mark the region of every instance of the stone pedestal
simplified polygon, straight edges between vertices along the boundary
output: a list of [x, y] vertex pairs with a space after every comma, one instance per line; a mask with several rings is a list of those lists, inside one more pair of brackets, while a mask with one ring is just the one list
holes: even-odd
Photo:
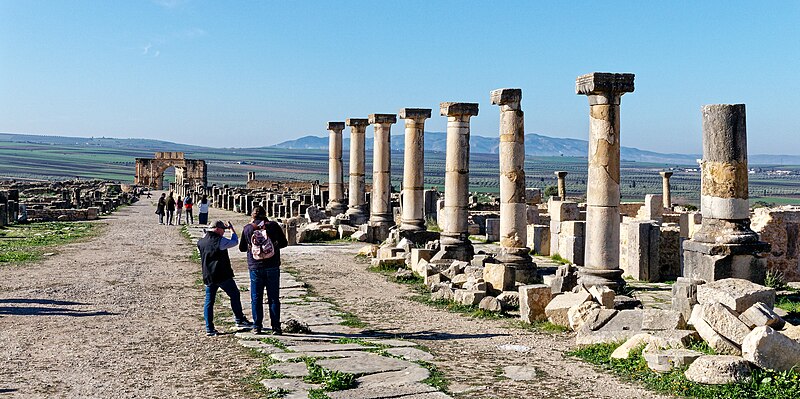
[[566, 187], [565, 178], [568, 172], [564, 171], [556, 171], [553, 173], [557, 176], [557, 180], [558, 196], [561, 201], [566, 201]]
[[383, 241], [388, 237], [390, 228], [395, 225], [391, 203], [391, 125], [395, 123], [397, 119], [395, 114], [371, 114], [368, 121], [374, 127], [373, 181], [372, 181], [370, 225], [373, 227], [374, 239], [378, 241]]
[[[524, 114], [521, 108], [521, 89], [499, 89], [491, 92], [491, 104], [500, 106], [500, 139], [499, 150], [500, 182], [500, 220], [499, 233], [500, 249], [495, 257], [506, 266], [514, 268], [516, 280], [524, 284], [534, 283], [536, 266], [529, 254], [530, 249], [526, 247], [527, 229], [527, 212], [524, 164], [525, 155], [524, 140]], [[487, 239], [489, 234], [487, 223]]]
[[344, 197], [343, 170], [342, 157], [342, 132], [345, 127], [345, 122], [328, 122], [327, 129], [330, 133], [329, 140], [329, 198], [326, 209], [332, 217], [344, 213], [347, 209]]
[[587, 95], [590, 106], [590, 120], [587, 191], [586, 235], [585, 265], [579, 272], [581, 281], [585, 286], [604, 285], [614, 289], [624, 286], [624, 281], [621, 277], [622, 271], [619, 266], [620, 220], [619, 204], [620, 200], [620, 99], [625, 93], [634, 91], [634, 74], [592, 73], [576, 78], [576, 92], [580, 95]]
[[658, 173], [662, 176], [662, 190], [663, 208], [672, 210], [671, 194], [670, 189], [670, 179], [674, 172], [668, 171], [662, 171]]
[[440, 115], [448, 117], [447, 132], [444, 205], [441, 210], [442, 232], [440, 236], [440, 252], [436, 258], [469, 261], [474, 254], [474, 249], [468, 237], [469, 158], [470, 118], [478, 114], [478, 103], [469, 103], [445, 102], [440, 104]]
[[402, 194], [402, 212], [400, 230], [401, 236], [408, 237], [414, 233], [426, 230], [426, 206], [424, 186], [424, 126], [425, 120], [431, 117], [432, 109], [404, 108], [400, 110], [400, 118], [405, 120], [404, 168]]
[[704, 280], [708, 282], [731, 277], [746, 279], [763, 285], [767, 264], [761, 254], [769, 251], [770, 245], [760, 241], [757, 233], [750, 229], [748, 190], [747, 144], [746, 131], [745, 104], [729, 105], [703, 105], [703, 160], [701, 164], [701, 203], [702, 221], [700, 229], [688, 240], [683, 243], [684, 273], [685, 277]]
[[350, 118], [346, 120], [346, 125], [351, 127], [350, 155], [349, 174], [349, 190], [348, 207], [346, 215], [352, 225], [359, 225], [365, 223], [368, 217], [366, 200], [365, 199], [365, 136], [366, 128], [369, 124], [368, 119]]

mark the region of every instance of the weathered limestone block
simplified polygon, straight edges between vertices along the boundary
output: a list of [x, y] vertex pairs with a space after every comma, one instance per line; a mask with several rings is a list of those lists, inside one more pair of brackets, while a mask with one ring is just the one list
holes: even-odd
[[785, 371], [796, 367], [800, 367], [800, 342], [794, 340], [767, 326], [757, 327], [745, 337], [742, 347], [742, 354], [745, 359], [764, 369], [769, 369], [777, 371]]
[[686, 329], [686, 323], [682, 313], [672, 310], [650, 309], [643, 309], [642, 330], [671, 330]]
[[787, 337], [796, 341], [800, 342], [800, 326], [786, 325], [785, 325], [783, 329], [780, 332]]
[[499, 293], [503, 291], [509, 291], [513, 289], [515, 284], [515, 270], [513, 267], [509, 267], [503, 264], [494, 264], [488, 263], [484, 266], [483, 273], [483, 279], [487, 284], [488, 289], [492, 292]]
[[738, 319], [738, 315], [734, 313], [728, 308], [720, 303], [715, 302], [705, 305], [701, 305], [703, 310], [703, 320], [716, 331], [716, 332], [739, 346], [741, 346], [745, 336], [750, 333], [750, 329], [742, 322]]
[[384, 270], [394, 269], [401, 268], [405, 268], [405, 256], [396, 256], [398, 257], [375, 258], [371, 260], [371, 266], [377, 268]]
[[607, 309], [614, 309], [614, 299], [616, 295], [614, 291], [609, 288], [605, 286], [591, 286], [588, 291], [592, 296], [595, 301]]
[[774, 329], [779, 330], [783, 328], [785, 321], [770, 308], [766, 305], [760, 302], [759, 301], [739, 315], [739, 320], [741, 321], [751, 329], [762, 326], [768, 326]]
[[[519, 292], [513, 291], [504, 291], [496, 297], [501, 304], [504, 310], [516, 309], [520, 307], [520, 297]], [[543, 312], [543, 306], [542, 309]]]
[[338, 227], [338, 237], [341, 239], [345, 239], [353, 236], [353, 234], [354, 234], [359, 231], [359, 230], [352, 226], [341, 224]]
[[578, 208], [578, 204], [574, 202], [558, 201], [551, 201], [548, 202], [548, 212], [550, 219], [550, 255], [559, 254], [559, 236], [561, 232], [561, 222], [578, 220], [580, 216], [580, 212]]
[[550, 242], [551, 238], [549, 225], [539, 225], [529, 224], [527, 227], [527, 246], [533, 250], [537, 254], [543, 256], [550, 256]]
[[567, 313], [569, 326], [573, 331], [576, 331], [582, 327], [585, 322], [589, 320], [593, 310], [599, 309], [600, 305], [592, 301], [587, 301], [580, 304], [570, 307]]
[[597, 330], [601, 328], [610, 320], [616, 315], [618, 311], [613, 309], [598, 308], [600, 309], [593, 309], [588, 316], [585, 321], [581, 328], [584, 329], [584, 328], [593, 331]]
[[685, 375], [688, 380], [698, 383], [720, 385], [741, 382], [748, 380], [751, 375], [751, 369], [748, 362], [744, 359], [737, 356], [721, 355], [706, 355], [700, 357], [693, 362], [686, 371]]
[[703, 305], [696, 305], [693, 310], [691, 318], [689, 320], [689, 324], [693, 326], [697, 332], [708, 344], [716, 353], [737, 356], [741, 355], [741, 348], [737, 345], [715, 331], [704, 319]]
[[472, 306], [478, 305], [482, 299], [486, 296], [486, 293], [482, 291], [470, 291], [461, 289], [457, 289], [454, 293], [454, 301], [463, 305]]
[[632, 353], [634, 349], [647, 345], [652, 337], [649, 333], [639, 333], [634, 335], [628, 339], [621, 345], [614, 350], [610, 356], [611, 359], [628, 359]]
[[586, 221], [567, 221], [561, 223], [561, 231], [559, 235], [558, 248], [558, 255], [576, 265], [584, 265], [584, 255], [585, 247], [586, 225]]
[[625, 275], [641, 281], [655, 282], [659, 280], [659, 273], [660, 269], [659, 258], [660, 230], [659, 226], [651, 221], [642, 221], [632, 220], [621, 224], [620, 241], [620, 266]]
[[439, 284], [443, 282], [449, 281], [449, 279], [441, 273], [435, 272], [424, 276], [424, 282], [426, 286], [429, 286]]
[[309, 223], [314, 223], [319, 222], [327, 218], [327, 216], [324, 211], [320, 209], [314, 205], [312, 205], [306, 208], [305, 217]]
[[591, 296], [588, 292], [584, 291], [579, 293], [565, 293], [557, 296], [550, 301], [545, 308], [545, 313], [549, 321], [554, 324], [569, 327], [569, 319], [568, 315], [569, 309], [573, 306], [582, 304], [584, 302], [591, 300]]
[[676, 283], [672, 285], [671, 292], [671, 308], [682, 313], [684, 320], [688, 320], [691, 316], [693, 307], [698, 303], [697, 298], [697, 286], [704, 283], [703, 281], [682, 277], [678, 277]]
[[691, 239], [694, 233], [700, 228], [702, 221], [702, 214], [699, 212], [689, 212], [687, 213], [681, 213], [680, 216], [679, 227], [680, 225], [680, 237], [686, 239]]
[[759, 208], [754, 210], [751, 227], [759, 235], [760, 240], [772, 244], [769, 252], [765, 254], [767, 269], [782, 273], [788, 281], [800, 281], [800, 207], [794, 206], [784, 206], [777, 208]]
[[469, 280], [469, 276], [463, 273], [455, 275], [451, 278], [451, 280], [452, 284], [457, 287], [461, 287]]
[[681, 275], [681, 245], [680, 230], [679, 226], [672, 224], [671, 226], [665, 223], [661, 225], [659, 235], [658, 258], [659, 270], [658, 272], [660, 281], [673, 281]]
[[486, 296], [480, 301], [478, 305], [479, 309], [486, 310], [492, 312], [498, 312], [502, 311], [502, 304], [494, 297], [490, 296]]
[[664, 373], [669, 372], [674, 368], [679, 368], [687, 366], [691, 364], [704, 354], [700, 352], [687, 349], [664, 349], [666, 350], [646, 351], [643, 356], [651, 370]]
[[650, 221], [661, 222], [663, 214], [663, 199], [662, 195], [646, 194], [644, 205], [640, 208], [637, 215], [637, 219], [645, 221]]
[[742, 313], [757, 302], [761, 302], [770, 308], [774, 306], [776, 293], [774, 289], [759, 285], [746, 280], [730, 278], [716, 281], [701, 285], [697, 287], [697, 299], [700, 304], [706, 304], [714, 302], [719, 302], [727, 306], [737, 313]]
[[454, 293], [452, 289], [448, 288], [441, 288], [431, 294], [431, 300], [436, 301], [454, 301]]
[[536, 321], [546, 319], [545, 307], [551, 302], [551, 292], [549, 286], [542, 284], [535, 284], [533, 285], [525, 285], [519, 287], [519, 299], [520, 317], [523, 322], [531, 323]]
[[[423, 275], [421, 267], [428, 263], [434, 255], [434, 251], [432, 249], [416, 248], [412, 248], [410, 254], [409, 265], [411, 269], [420, 275]], [[425, 261], [424, 264], [420, 261]]]

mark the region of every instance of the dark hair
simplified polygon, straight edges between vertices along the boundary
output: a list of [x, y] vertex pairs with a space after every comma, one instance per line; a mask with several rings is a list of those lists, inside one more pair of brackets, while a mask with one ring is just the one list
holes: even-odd
[[201, 199], [201, 203], [205, 204], [206, 202], [207, 204], [207, 195], [203, 195]]
[[266, 220], [267, 218], [266, 211], [264, 207], [260, 206], [255, 206], [252, 211], [251, 215], [253, 219], [260, 220]]

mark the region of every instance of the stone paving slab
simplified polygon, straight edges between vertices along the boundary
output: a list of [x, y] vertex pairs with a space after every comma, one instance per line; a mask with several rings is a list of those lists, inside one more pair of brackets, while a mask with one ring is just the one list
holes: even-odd
[[396, 347], [387, 349], [386, 352], [390, 354], [395, 356], [399, 356], [406, 360], [415, 361], [431, 361], [434, 359], [433, 355], [429, 353], [416, 348], [408, 347]]
[[320, 389], [322, 385], [316, 384], [310, 384], [298, 379], [288, 378], [281, 378], [277, 379], [265, 379], [261, 381], [261, 384], [267, 388], [272, 389], [283, 389], [291, 391], [299, 391], [297, 390], [307, 391], [313, 389]]
[[283, 362], [304, 357], [323, 358], [348, 357], [364, 356], [368, 354], [368, 352], [356, 351], [346, 351], [315, 352], [288, 352], [274, 353], [270, 354], [270, 357], [275, 360]]
[[420, 382], [424, 380], [430, 376], [430, 372], [427, 369], [417, 365], [414, 365], [398, 371], [372, 374], [360, 377], [357, 380], [359, 387], [367, 387], [376, 386], [395, 385], [407, 383]]
[[305, 345], [291, 346], [287, 347], [287, 350], [295, 352], [320, 352], [343, 351], [357, 351], [369, 349], [369, 347], [357, 344], [349, 343], [344, 344], [311, 344]]
[[410, 395], [429, 393], [437, 390], [429, 385], [418, 383], [411, 383], [393, 386], [369, 387], [361, 387], [344, 391], [332, 392], [326, 394], [332, 399], [373, 399], [404, 398]]
[[309, 375], [309, 372], [305, 363], [301, 362], [294, 362], [290, 363], [280, 363], [269, 366], [268, 369], [273, 371], [284, 375], [287, 377], [305, 377]]
[[325, 368], [342, 372], [360, 375], [402, 370], [410, 366], [410, 362], [406, 361], [382, 356], [374, 354], [368, 356], [332, 359], [318, 360], [317, 365]]
[[414, 342], [401, 340], [394, 339], [366, 339], [365, 341], [372, 344], [381, 345], [386, 345], [394, 347], [414, 347], [418, 345]]

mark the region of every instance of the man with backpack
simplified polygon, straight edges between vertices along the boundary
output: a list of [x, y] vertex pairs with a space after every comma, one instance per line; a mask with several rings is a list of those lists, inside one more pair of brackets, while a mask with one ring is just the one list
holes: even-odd
[[250, 286], [254, 333], [261, 333], [264, 318], [263, 311], [263, 296], [266, 288], [272, 334], [281, 335], [279, 290], [280, 284], [280, 250], [289, 244], [280, 226], [276, 223], [267, 219], [265, 208], [256, 205], [252, 212], [252, 222], [244, 226], [242, 233], [242, 239], [239, 245], [239, 250], [247, 253], [247, 261], [250, 274]]
[[[235, 316], [235, 320], [237, 328], [252, 328], [252, 325], [243, 314], [239, 290], [234, 280], [234, 275], [227, 250], [238, 245], [238, 238], [231, 223], [226, 224], [221, 221], [216, 221], [206, 235], [198, 241], [197, 245], [201, 259], [203, 279], [206, 291], [204, 310], [204, 316], [207, 335], [212, 336], [220, 335], [214, 327], [214, 305], [217, 292], [220, 288], [229, 296], [232, 310]], [[227, 240], [224, 236], [226, 229], [231, 229], [231, 238]]]

